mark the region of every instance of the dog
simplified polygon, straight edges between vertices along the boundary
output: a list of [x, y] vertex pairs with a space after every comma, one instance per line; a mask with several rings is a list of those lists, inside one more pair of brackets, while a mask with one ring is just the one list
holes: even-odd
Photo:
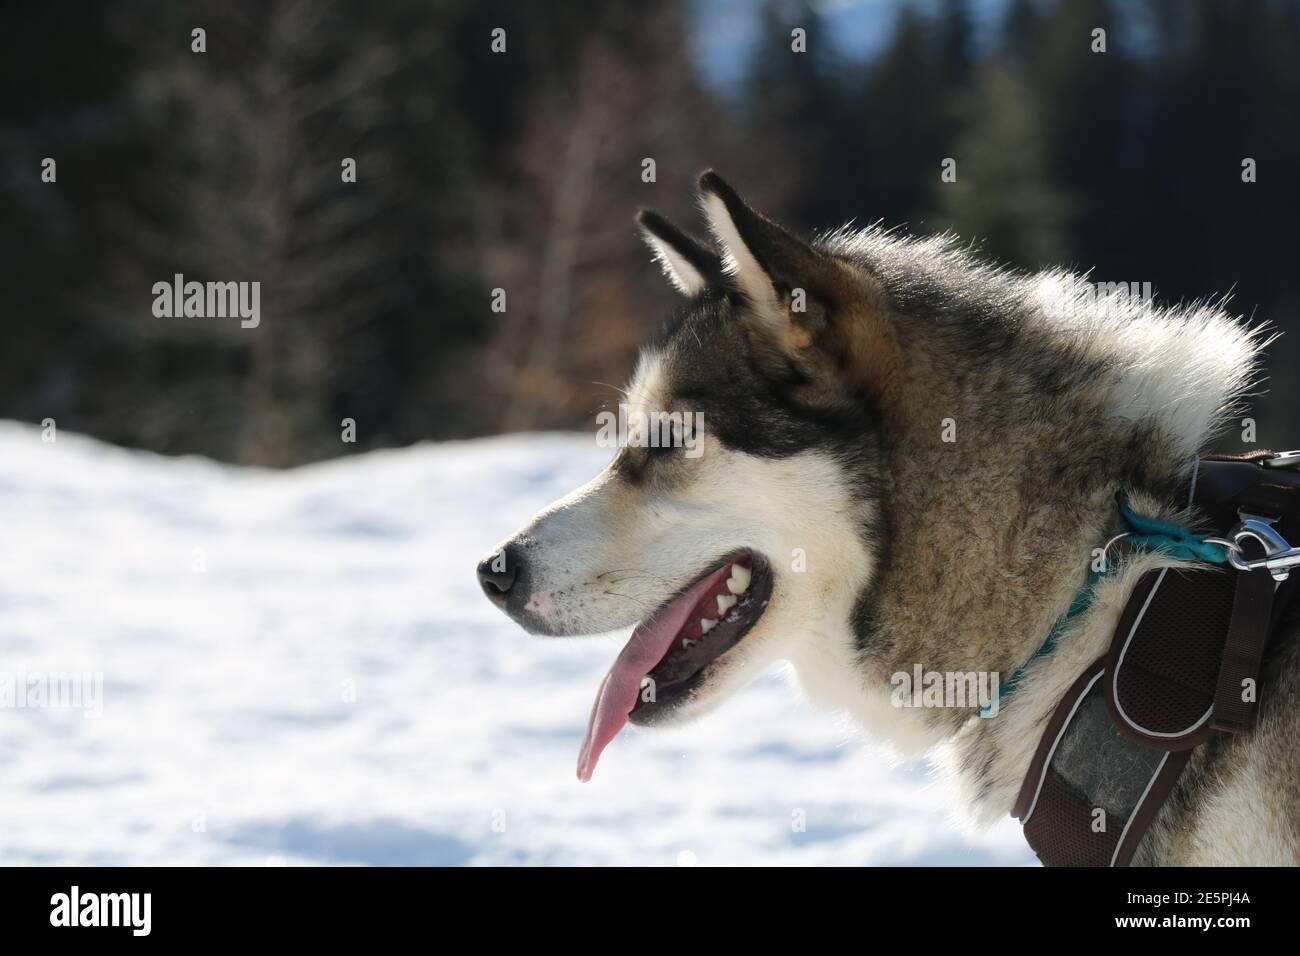
[[[692, 720], [711, 711], [776, 660], [788, 661], [805, 693], [912, 755], [933, 755], [969, 821], [985, 823], [1009, 812], [1052, 710], [1082, 669], [1105, 651], [1130, 593], [1144, 573], [1180, 563], [1163, 552], [1135, 553], [1096, 586], [1094, 600], [987, 720], [972, 699], [953, 706], [899, 706], [898, 677], [916, 672], [1007, 675], [1026, 663], [1082, 584], [1095, 549], [1115, 536], [1117, 488], [1145, 515], [1187, 523], [1196, 519], [1177, 495], [1198, 455], [1239, 413], [1256, 380], [1267, 336], [1226, 311], [1226, 301], [1163, 308], [1142, 297], [1097, 296], [1084, 277], [1065, 272], [1024, 273], [986, 264], [950, 235], [917, 239], [878, 227], [840, 228], [807, 242], [753, 209], [712, 170], [699, 179], [698, 199], [714, 243], [698, 242], [651, 211], [638, 214], [639, 230], [682, 303], [658, 339], [643, 351], [626, 395], [627, 436], [600, 475], [541, 512], [479, 562], [478, 577], [488, 598], [533, 635], [582, 635], [635, 627], [596, 695], [577, 769], [583, 781], [627, 720], [642, 726]], [[1300, 660], [1292, 640], [1253, 732], [1198, 749], [1138, 849], [1137, 864], [1296, 864], [1300, 859]]]

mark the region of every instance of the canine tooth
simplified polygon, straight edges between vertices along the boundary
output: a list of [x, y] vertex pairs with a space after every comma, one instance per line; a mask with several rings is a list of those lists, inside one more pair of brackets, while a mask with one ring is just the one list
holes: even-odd
[[729, 609], [736, 604], [738, 599], [736, 595], [731, 594], [729, 595], [717, 595], [716, 600], [720, 617], [726, 614]]
[[726, 582], [728, 590], [735, 595], [742, 593], [747, 589], [750, 583], [752, 574], [751, 570], [738, 564], [733, 564], [731, 570], [730, 576]]
[[700, 623], [702, 633], [706, 633], [716, 626], [719, 622], [717, 620], [708, 618], [701, 618]]

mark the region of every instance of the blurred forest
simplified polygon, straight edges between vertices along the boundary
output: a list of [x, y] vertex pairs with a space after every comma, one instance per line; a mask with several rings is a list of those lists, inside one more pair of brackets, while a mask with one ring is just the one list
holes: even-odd
[[[286, 0], [140, 1], [127, 4], [41, 4], [6, 17], [7, 94], [0, 116], [0, 261], [7, 302], [0, 358], [0, 417], [55, 422], [124, 445], [280, 467], [371, 448], [516, 430], [586, 427], [675, 302], [631, 227], [636, 208], [648, 205], [699, 232], [690, 192], [699, 170], [714, 166], [762, 209], [804, 230], [880, 220], [921, 233], [950, 228], [981, 241], [988, 256], [1029, 268], [1062, 263], [1093, 271], [1097, 281], [1152, 282], [1160, 300], [1179, 301], [1234, 291], [1234, 308], [1288, 332], [1271, 352], [1269, 396], [1259, 407], [1261, 445], [1300, 446], [1300, 248], [1300, 0], [1004, 0], [986, 31], [967, 0], [900, 2], [872, 56], [844, 53], [819, 3], [763, 2], [758, 35], [735, 89], [719, 92], [702, 77], [697, 10], [686, 0], [565, 1], [388, 0], [354, 4]], [[178, 273], [188, 280], [261, 281], [263, 318], [255, 330], [230, 320], [155, 318], [151, 286]], [[944, 156], [958, 160], [958, 183], [939, 181]], [[357, 183], [340, 181], [342, 158], [357, 159]], [[356, 419], [356, 444], [339, 441], [342, 418]], [[41, 182], [43, 158], [57, 159], [57, 183]], [[207, 53], [191, 52], [192, 28], [205, 28]], [[1242, 183], [1243, 157], [1257, 161], [1258, 182]], [[806, 29], [807, 53], [791, 52], [793, 28]], [[1106, 53], [1092, 52], [1094, 27], [1107, 29]], [[642, 159], [655, 159], [656, 182], [642, 182]], [[506, 30], [506, 52], [490, 49], [496, 27]], [[491, 310], [496, 288], [506, 290], [506, 311]]]

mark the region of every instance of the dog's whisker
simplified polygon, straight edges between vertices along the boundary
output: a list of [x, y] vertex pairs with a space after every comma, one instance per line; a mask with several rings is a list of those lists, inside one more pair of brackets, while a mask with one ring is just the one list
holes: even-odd
[[611, 384], [609, 383], [592, 380], [592, 384], [610, 388], [625, 398], [629, 397], [627, 390]]
[[642, 579], [662, 588], [666, 584], [665, 580], [661, 577], [639, 569], [617, 569], [604, 572], [596, 576], [595, 581], [599, 582], [603, 579], [616, 574], [624, 574], [630, 576], [613, 581], [616, 584], [622, 584], [634, 580]]
[[611, 590], [607, 590], [603, 592], [607, 595], [624, 599], [642, 608], [652, 609], [653, 605], [634, 596]]

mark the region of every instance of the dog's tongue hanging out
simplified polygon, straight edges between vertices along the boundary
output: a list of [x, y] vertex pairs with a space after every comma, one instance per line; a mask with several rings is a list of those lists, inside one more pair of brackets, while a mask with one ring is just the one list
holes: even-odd
[[606, 675], [596, 696], [577, 762], [577, 777], [584, 782], [589, 781], [602, 752], [624, 727], [640, 693], [642, 680], [666, 654], [674, 639], [692, 618], [704, 599], [711, 596], [727, 578], [731, 565], [727, 564], [700, 580], [654, 616], [638, 625]]

